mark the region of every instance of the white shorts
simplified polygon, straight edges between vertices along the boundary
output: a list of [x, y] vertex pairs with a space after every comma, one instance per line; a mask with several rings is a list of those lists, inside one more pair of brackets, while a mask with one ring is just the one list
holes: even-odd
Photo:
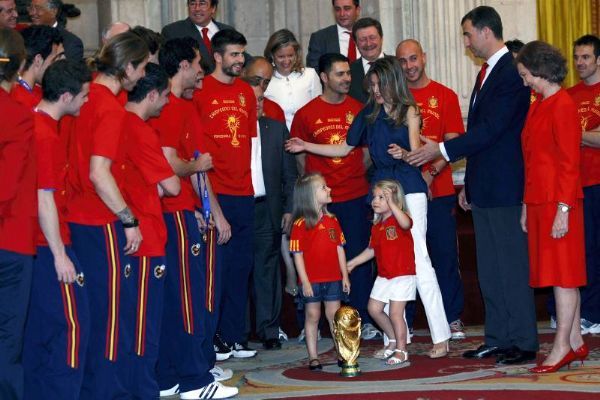
[[400, 276], [390, 279], [378, 276], [375, 281], [370, 296], [372, 299], [386, 303], [390, 301], [411, 301], [416, 299], [416, 275], [405, 275], [404, 276]]

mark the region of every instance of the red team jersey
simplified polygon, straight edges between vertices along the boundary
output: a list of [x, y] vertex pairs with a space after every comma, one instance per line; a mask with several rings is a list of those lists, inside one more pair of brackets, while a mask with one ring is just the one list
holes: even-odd
[[374, 225], [371, 230], [371, 236], [369, 245], [374, 251], [378, 269], [378, 276], [390, 279], [400, 276], [416, 274], [415, 268], [414, 245], [412, 236], [410, 229], [405, 230], [400, 227], [396, 219], [393, 215]]
[[124, 147], [126, 151], [123, 194], [127, 203], [140, 223], [140, 229], [143, 239], [140, 247], [135, 256], [164, 256], [167, 237], [166, 228], [162, 214], [161, 203], [156, 185], [161, 181], [175, 175], [163, 154], [157, 132], [149, 125], [134, 113], [128, 112], [123, 127], [127, 134]]
[[[592, 85], [585, 85], [582, 81], [567, 90], [569, 94], [573, 99], [577, 106], [581, 127], [584, 132], [592, 130], [600, 126], [600, 83]], [[581, 146], [581, 180], [584, 187], [600, 184], [600, 148], [594, 148], [587, 146]]]
[[[443, 142], [445, 133], [464, 133], [464, 126], [457, 96], [455, 92], [439, 83], [432, 80], [426, 87], [418, 89], [410, 89], [420, 110], [422, 123], [422, 135], [437, 142]], [[452, 173], [451, 166], [448, 165], [434, 178], [430, 186], [433, 198], [444, 196], [454, 195], [455, 191], [452, 179]], [[421, 170], [426, 171], [430, 163], [428, 163]]]
[[36, 155], [34, 141], [33, 117], [30, 109], [12, 100], [4, 89], [0, 89], [0, 180], [2, 187], [0, 194], [0, 249], [31, 255], [35, 254], [35, 234], [37, 225]]
[[194, 103], [200, 116], [204, 132], [199, 139], [202, 146], [212, 156], [214, 168], [209, 172], [210, 182], [215, 193], [239, 196], [250, 196], [254, 194], [251, 178], [250, 162], [251, 158], [251, 138], [257, 137], [257, 123], [256, 100], [254, 93], [250, 85], [237, 78], [232, 84], [225, 84], [220, 82], [211, 75], [204, 79], [203, 89], [194, 93]]
[[[355, 117], [362, 108], [363, 104], [347, 95], [345, 100], [339, 104], [330, 104], [318, 97], [312, 100], [296, 112], [291, 127], [290, 137], [298, 137], [306, 141], [321, 144], [341, 144], [346, 138], [347, 132]], [[334, 202], [348, 201], [366, 195], [369, 189], [363, 159], [363, 147], [356, 147], [347, 156], [335, 158], [306, 154], [305, 163], [305, 173], [320, 172], [331, 189], [332, 198]]]
[[[156, 129], [160, 138], [159, 142], [161, 147], [170, 147], [175, 149], [179, 158], [183, 160], [189, 160], [193, 157], [195, 150], [199, 148], [198, 143], [199, 127], [194, 125], [193, 122], [196, 112], [191, 102], [177, 97], [171, 93], [169, 96], [169, 102], [163, 109], [159, 117], [150, 119], [150, 125]], [[174, 212], [184, 210], [193, 211], [196, 204], [197, 195], [195, 197], [193, 187], [189, 178], [181, 178], [181, 190], [179, 195], [174, 197], [163, 197], [162, 202], [163, 212]]]
[[[59, 136], [58, 122], [43, 112], [34, 112], [34, 123], [36, 146], [38, 155], [37, 160], [37, 189], [50, 190], [54, 192], [54, 199], [58, 215], [60, 231], [62, 240], [65, 245], [71, 244], [69, 228], [65, 220], [66, 208], [66, 197], [65, 184], [67, 169], [67, 153], [66, 145]], [[37, 246], [49, 246], [40, 226], [37, 237]]]
[[34, 109], [38, 105], [42, 98], [42, 91], [41, 86], [35, 84], [32, 91], [27, 90], [22, 84], [15, 83], [12, 88], [10, 95], [14, 100], [30, 109]]
[[263, 107], [263, 116], [280, 122], [286, 125], [285, 115], [283, 109], [275, 102], [267, 98], [264, 98]]
[[118, 186], [122, 187], [124, 153], [122, 143], [122, 127], [127, 113], [116, 97], [106, 86], [91, 82], [88, 102], [83, 105], [79, 116], [71, 123], [70, 141], [68, 153], [70, 167], [67, 173], [67, 221], [87, 225], [103, 225], [117, 220], [115, 215], [104, 203], [97, 194], [93, 185], [89, 178], [90, 172], [90, 160], [93, 155], [105, 157], [112, 160], [111, 172]]
[[318, 223], [311, 229], [307, 229], [304, 218], [300, 218], [295, 221], [292, 228], [290, 239], [290, 252], [295, 253], [302, 253], [306, 271], [310, 283], [317, 283], [338, 281], [342, 279], [337, 247], [345, 245], [345, 239], [338, 221], [334, 216], [324, 215]]

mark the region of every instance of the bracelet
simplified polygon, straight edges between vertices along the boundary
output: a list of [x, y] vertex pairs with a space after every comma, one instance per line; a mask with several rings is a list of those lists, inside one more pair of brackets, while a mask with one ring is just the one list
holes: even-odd
[[123, 227], [127, 229], [128, 228], [134, 228], [139, 226], [139, 220], [138, 220], [134, 217], [132, 221], [128, 222], [124, 222], [122, 223]]
[[131, 211], [128, 207], [125, 207], [124, 209], [116, 213], [117, 216], [124, 225], [127, 224], [131, 224], [135, 221], [137, 221], [135, 217]]

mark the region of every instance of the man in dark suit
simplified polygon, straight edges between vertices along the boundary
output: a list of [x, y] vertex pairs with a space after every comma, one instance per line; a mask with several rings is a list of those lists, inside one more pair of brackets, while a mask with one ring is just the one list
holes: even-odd
[[502, 24], [499, 14], [491, 7], [480, 6], [467, 13], [461, 21], [464, 44], [477, 57], [486, 60], [478, 77], [470, 102], [467, 132], [463, 135], [440, 144], [426, 138], [426, 144], [406, 157], [411, 164], [419, 165], [440, 155], [450, 162], [467, 157], [465, 186], [459, 195], [459, 205], [466, 210], [472, 210], [477, 248], [478, 275], [485, 308], [485, 343], [478, 348], [464, 353], [464, 358], [483, 358], [494, 356], [499, 364], [516, 364], [535, 360], [538, 347], [535, 308], [532, 289], [528, 286], [529, 276], [526, 238], [519, 226], [524, 183], [523, 164], [520, 137], [529, 106], [530, 92], [523, 84], [513, 63], [513, 57], [502, 41]]
[[16, 29], [18, 14], [16, 5], [14, 0], [0, 0], [0, 29], [6, 29], [4, 28], [12, 29]]
[[366, 17], [358, 20], [354, 25], [352, 30], [352, 34], [357, 44], [361, 57], [351, 64], [351, 84], [349, 94], [350, 96], [364, 104], [368, 99], [368, 93], [364, 81], [365, 76], [369, 69], [371, 63], [380, 58], [385, 57], [382, 50], [383, 42], [383, 31], [380, 22], [370, 17]]
[[83, 59], [84, 49], [81, 39], [63, 27], [58, 24], [58, 16], [62, 11], [63, 4], [61, 0], [32, 0], [28, 7], [28, 11], [33, 25], [46, 25], [57, 28], [63, 38], [63, 45], [66, 58], [75, 61], [79, 61]]
[[200, 46], [201, 59], [206, 60], [210, 67], [206, 74], [211, 74], [215, 67], [210, 41], [214, 35], [220, 30], [235, 29], [231, 26], [218, 22], [213, 19], [217, 10], [218, 0], [188, 0], [188, 18], [167, 25], [162, 29], [162, 34], [166, 40], [174, 38], [192, 37], [197, 40]]
[[255, 77], [250, 71], [246, 80], [252, 87], [256, 96], [259, 127], [256, 138], [252, 139], [251, 173], [255, 196], [253, 295], [255, 300], [256, 320], [256, 331], [265, 349], [269, 350], [282, 348], [279, 338], [280, 316], [282, 301], [282, 294], [280, 264], [280, 253], [282, 232], [290, 232], [292, 215], [293, 189], [297, 176], [297, 171], [294, 156], [284, 150], [284, 143], [290, 137], [285, 123], [262, 116], [264, 96], [260, 78]]
[[317, 69], [318, 65], [319, 59], [323, 54], [332, 53], [340, 53], [347, 57], [352, 62], [356, 60], [357, 49], [356, 44], [352, 35], [352, 27], [360, 15], [360, 0], [332, 0], [336, 24], [324, 28], [311, 34], [306, 61], [307, 66]]

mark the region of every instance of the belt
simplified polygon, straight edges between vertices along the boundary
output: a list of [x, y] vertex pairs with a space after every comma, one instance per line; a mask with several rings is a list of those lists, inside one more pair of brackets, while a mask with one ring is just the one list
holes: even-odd
[[255, 197], [254, 200], [255, 204], [261, 203], [266, 201], [266, 196], [261, 196], [259, 197]]

